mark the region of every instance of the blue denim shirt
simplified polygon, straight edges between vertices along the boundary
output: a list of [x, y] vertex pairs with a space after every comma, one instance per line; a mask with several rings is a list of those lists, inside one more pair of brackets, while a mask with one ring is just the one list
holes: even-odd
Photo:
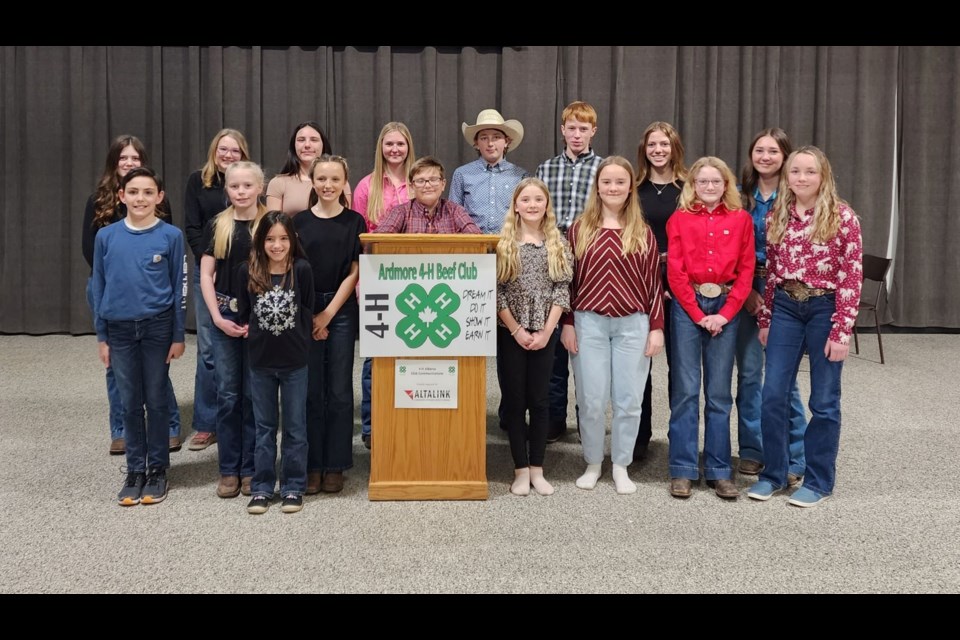
[[758, 187], [754, 190], [754, 197], [756, 204], [753, 210], [750, 212], [753, 220], [754, 227], [755, 247], [756, 263], [758, 266], [765, 265], [766, 261], [766, 217], [777, 197], [777, 192], [776, 190], [764, 201]]

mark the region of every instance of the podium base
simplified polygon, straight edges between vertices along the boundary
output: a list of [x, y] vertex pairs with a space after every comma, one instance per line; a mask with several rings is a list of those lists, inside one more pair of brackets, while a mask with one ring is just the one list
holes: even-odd
[[473, 481], [391, 481], [389, 482], [369, 482], [368, 499], [372, 501], [402, 500], [488, 500], [488, 482]]

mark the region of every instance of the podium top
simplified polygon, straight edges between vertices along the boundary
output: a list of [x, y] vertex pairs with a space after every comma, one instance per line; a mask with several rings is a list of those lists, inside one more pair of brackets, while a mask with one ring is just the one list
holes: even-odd
[[360, 241], [365, 246], [377, 245], [389, 250], [389, 248], [412, 247], [419, 247], [423, 251], [429, 251], [431, 246], [438, 246], [483, 247], [487, 253], [495, 251], [500, 236], [492, 234], [407, 234], [365, 233], [360, 235]]

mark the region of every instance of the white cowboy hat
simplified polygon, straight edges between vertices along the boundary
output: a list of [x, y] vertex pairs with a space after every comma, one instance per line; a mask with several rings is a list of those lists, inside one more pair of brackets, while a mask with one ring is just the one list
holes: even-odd
[[474, 145], [476, 133], [485, 129], [495, 129], [500, 131], [511, 140], [508, 149], [512, 151], [517, 148], [522, 140], [524, 133], [523, 125], [518, 120], [504, 120], [501, 114], [496, 109], [485, 109], [478, 114], [476, 124], [469, 126], [466, 122], [462, 123], [462, 133], [469, 144]]

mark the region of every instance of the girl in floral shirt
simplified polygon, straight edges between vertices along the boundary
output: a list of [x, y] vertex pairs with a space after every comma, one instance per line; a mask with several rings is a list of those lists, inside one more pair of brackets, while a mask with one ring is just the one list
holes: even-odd
[[806, 471], [802, 487], [792, 494], [788, 503], [802, 507], [813, 507], [832, 495], [840, 432], [841, 373], [857, 315], [862, 281], [862, 245], [859, 221], [850, 206], [838, 197], [830, 163], [820, 149], [807, 145], [790, 154], [782, 173], [779, 190], [782, 196], [767, 218], [767, 280], [763, 307], [758, 315], [759, 341], [767, 347], [761, 422], [765, 463], [758, 482], [747, 492], [750, 498], [764, 501], [787, 486], [788, 460], [789, 392], [805, 350], [809, 353], [811, 388], [809, 406], [813, 416], [805, 433]]

